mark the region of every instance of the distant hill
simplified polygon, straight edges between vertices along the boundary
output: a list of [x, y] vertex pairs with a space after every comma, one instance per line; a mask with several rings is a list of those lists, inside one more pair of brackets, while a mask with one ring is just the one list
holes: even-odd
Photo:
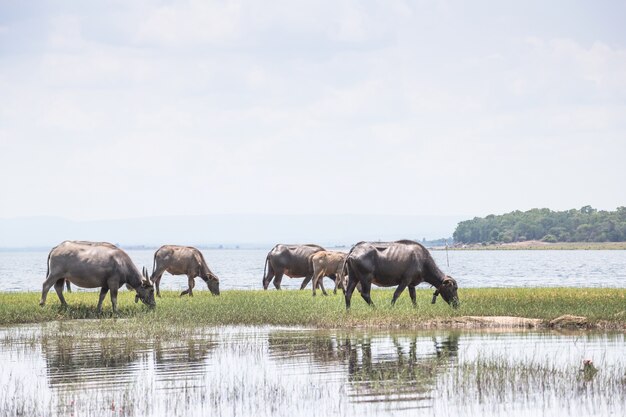
[[234, 215], [173, 216], [97, 221], [75, 221], [53, 217], [41, 217], [0, 219], [0, 249], [33, 247], [48, 248], [64, 240], [82, 240], [107, 241], [125, 246], [157, 246], [168, 243], [203, 246], [248, 247], [267, 247], [279, 242], [292, 243], [313, 242], [328, 246], [353, 244], [361, 240], [391, 240], [405, 238], [418, 240], [439, 238], [450, 235], [463, 216], [394, 216], [372, 215], [274, 215], [232, 214]]
[[477, 218], [460, 222], [453, 234], [454, 242], [467, 244], [474, 243], [494, 243], [501, 242], [506, 243], [530, 240], [540, 240], [546, 242], [622, 242], [626, 241], [626, 207], [619, 207], [614, 211], [599, 211], [589, 206], [585, 206], [580, 209], [573, 209], [566, 211], [553, 211], [547, 208], [530, 210], [525, 212], [517, 211], [501, 215], [490, 215], [483, 218]]

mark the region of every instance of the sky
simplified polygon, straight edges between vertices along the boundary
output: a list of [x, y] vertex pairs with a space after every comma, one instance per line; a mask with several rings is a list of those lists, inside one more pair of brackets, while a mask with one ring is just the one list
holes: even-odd
[[626, 203], [626, 1], [327, 1], [0, 1], [0, 218], [56, 216], [72, 220], [100, 220], [142, 217], [250, 213], [291, 214], [465, 215], [471, 217], [541, 207], [562, 210], [590, 205], [610, 211]]

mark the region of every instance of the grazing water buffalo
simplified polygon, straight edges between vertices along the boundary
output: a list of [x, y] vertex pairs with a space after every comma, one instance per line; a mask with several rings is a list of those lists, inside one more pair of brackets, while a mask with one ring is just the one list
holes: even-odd
[[335, 293], [336, 295], [338, 287], [344, 288], [344, 282], [343, 267], [347, 254], [342, 252], [334, 251], [318, 251], [311, 258], [313, 266], [313, 296], [316, 296], [316, 289], [319, 283], [324, 295], [327, 295], [323, 283], [323, 279], [326, 275], [335, 281], [334, 295]]
[[305, 277], [300, 289], [304, 289], [313, 276], [313, 266], [311, 260], [312, 255], [325, 249], [322, 247], [314, 244], [296, 245], [290, 245], [278, 244], [267, 254], [264, 272], [263, 283], [263, 287], [266, 291], [273, 278], [275, 288], [279, 290], [283, 275], [293, 278]]
[[135, 303], [139, 300], [151, 307], [155, 307], [154, 288], [145, 268], [142, 275], [135, 266], [128, 255], [124, 251], [109, 243], [101, 242], [65, 241], [52, 249], [49, 254], [47, 262], [48, 269], [46, 278], [43, 284], [40, 306], [44, 305], [50, 289], [53, 285], [62, 304], [67, 305], [62, 293], [64, 282], [70, 282], [79, 287], [88, 288], [101, 288], [97, 310], [101, 313], [103, 301], [109, 289], [114, 314], [117, 312], [117, 291], [124, 283], [136, 291]]
[[200, 277], [207, 285], [210, 291], [214, 295], [219, 295], [219, 279], [209, 268], [201, 252], [197, 249], [193, 247], [170, 245], [164, 245], [157, 250], [154, 255], [153, 270], [151, 279], [155, 283], [157, 296], [160, 297], [160, 281], [163, 274], [166, 271], [173, 275], [187, 275], [188, 279], [188, 289], [181, 292], [180, 296], [187, 294], [193, 297], [193, 289], [195, 285], [195, 277]]
[[415, 286], [424, 281], [434, 286], [436, 290], [433, 296], [432, 303], [436, 301], [436, 296], [440, 294], [444, 300], [453, 307], [457, 308], [459, 304], [456, 281], [442, 272], [437, 266], [427, 249], [419, 243], [408, 240], [395, 241], [397, 242], [382, 243], [359, 242], [349, 252], [346, 262], [346, 267], [349, 277], [345, 296], [346, 308], [349, 309], [352, 294], [357, 284], [361, 284], [361, 295], [369, 305], [373, 305], [370, 295], [371, 284], [386, 287], [398, 285], [392, 300], [392, 306], [404, 289], [408, 286], [410, 296], [414, 307], [416, 303]]

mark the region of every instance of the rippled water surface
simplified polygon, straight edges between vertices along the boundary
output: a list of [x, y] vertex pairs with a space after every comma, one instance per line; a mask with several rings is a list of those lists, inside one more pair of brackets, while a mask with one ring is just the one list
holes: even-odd
[[[432, 251], [433, 256], [444, 271], [457, 279], [460, 287], [511, 287], [534, 286], [607, 287], [626, 287], [626, 251], [621, 250], [607, 251], [587, 250], [565, 251], [534, 251], [451, 251], [446, 255], [446, 251]], [[203, 250], [204, 255], [210, 267], [220, 278], [220, 289], [261, 289], [263, 272], [267, 250]], [[47, 251], [0, 252], [0, 291], [40, 291], [46, 272]], [[129, 254], [138, 267], [146, 266], [152, 271], [153, 250], [128, 250]], [[166, 273], [161, 282], [161, 289], [182, 290], [187, 288], [187, 278], [183, 276], [172, 276]], [[282, 282], [284, 288], [299, 288], [302, 280], [285, 277]], [[206, 286], [198, 278], [196, 289], [206, 290]], [[332, 285], [328, 278], [327, 286]]]
[[[221, 415], [235, 416], [354, 415], [487, 415], [563, 416], [575, 415], [621, 416], [626, 414], [626, 363], [624, 334], [517, 332], [428, 332], [334, 331], [265, 327], [222, 327], [203, 329], [195, 336], [172, 340], [144, 339], [119, 339], [114, 336], [82, 331], [79, 321], [33, 326], [0, 328], [0, 415], [37, 415], [180, 416]], [[581, 372], [585, 359], [592, 360], [597, 372]]]

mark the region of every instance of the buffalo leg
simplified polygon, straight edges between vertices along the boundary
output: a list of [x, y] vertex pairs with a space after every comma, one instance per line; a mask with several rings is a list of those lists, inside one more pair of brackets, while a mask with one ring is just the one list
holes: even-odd
[[362, 279], [360, 280], [361, 286], [361, 295], [364, 300], [371, 306], [374, 307], [374, 304], [371, 298], [370, 292], [371, 288], [371, 278], [369, 279]]
[[301, 285], [300, 290], [303, 290], [308, 284], [311, 281], [312, 277], [313, 276], [306, 276]]
[[160, 289], [160, 283], [162, 276], [162, 274], [161, 274], [157, 276], [156, 280], [153, 281], [155, 285], [156, 293], [159, 298], [161, 298]]
[[335, 296], [337, 294], [337, 290], [339, 285], [339, 281], [338, 277], [335, 281], [335, 284], [333, 292]]
[[268, 289], [269, 284], [275, 276], [275, 274], [274, 270], [269, 262], [268, 263], [268, 267], [266, 276], [263, 277], [263, 286], [264, 290]]
[[152, 273], [151, 280], [153, 282], [155, 286], [156, 294], [159, 298], [161, 298], [160, 289], [160, 282], [163, 274], [165, 270], [157, 266], [157, 269]]
[[395, 291], [391, 302], [392, 306], [395, 305], [396, 302], [398, 298], [407, 286], [408, 285], [404, 283], [400, 283]]
[[181, 292], [180, 296], [187, 294], [191, 297], [193, 297], [193, 293], [192, 291], [195, 285], [195, 277], [192, 277], [188, 276], [188, 289], [182, 292]]
[[61, 303], [63, 306], [67, 306], [67, 304], [64, 298], [63, 293], [64, 280], [60, 278], [54, 285], [54, 287]]
[[193, 289], [195, 286], [195, 277], [188, 277], [189, 292], [189, 296], [192, 297], [193, 297]]
[[[344, 295], [346, 290], [349, 277], [347, 275], [343, 275], [343, 273], [338, 273], [335, 282], [335, 288], [334, 293], [336, 294], [338, 289], [340, 289], [343, 291]], [[359, 291], [360, 293], [360, 288]]]
[[60, 277], [50, 274], [46, 277], [46, 278], [43, 284], [42, 289], [42, 296], [39, 304], [40, 306], [44, 306], [47, 298], [47, 295], [49, 291], [52, 287], [59, 279], [64, 279]]
[[316, 289], [319, 285], [319, 281], [322, 273], [322, 271], [318, 271], [314, 274], [313, 278], [312, 283], [313, 281], [312, 290], [312, 295], [315, 296], [316, 296]]
[[416, 291], [414, 286], [409, 286], [408, 289], [411, 299], [413, 306], [415, 307], [417, 306], [416, 297]]
[[345, 291], [345, 296], [346, 310], [350, 310], [351, 300], [352, 294], [357, 285], [357, 280], [351, 276], [350, 276], [347, 287]]
[[71, 293], [72, 292], [71, 289], [70, 281], [69, 280], [65, 280], [66, 290], [67, 288], [68, 293]]
[[322, 276], [319, 280], [319, 285], [321, 289], [324, 296], [326, 296], [328, 295], [325, 289], [324, 284], [324, 277]]
[[279, 290], [281, 289], [281, 282], [283, 277], [283, 273], [282, 271], [280, 272], [276, 272], [275, 275], [273, 282], [276, 289]]
[[104, 285], [101, 289], [98, 302], [97, 309], [98, 314], [101, 314], [102, 312], [102, 305], [105, 297], [109, 289], [107, 285]]
[[111, 285], [110, 288], [110, 295], [112, 306], [113, 314], [116, 315], [117, 313], [117, 302], [118, 286], [116, 285]]

